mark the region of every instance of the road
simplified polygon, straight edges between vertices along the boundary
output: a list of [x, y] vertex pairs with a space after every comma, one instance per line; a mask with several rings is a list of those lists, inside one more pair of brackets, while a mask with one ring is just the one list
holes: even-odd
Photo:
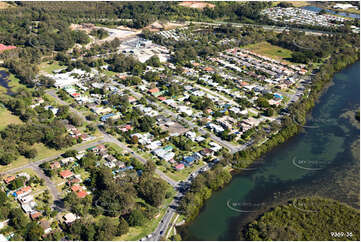
[[218, 21], [213, 23], [207, 22], [200, 22], [186, 21], [187, 24], [193, 23], [194, 24], [210, 25], [215, 26], [230, 24], [235, 27], [248, 27], [246, 26], [253, 27], [260, 27], [266, 30], [272, 30], [277, 32], [281, 32], [289, 30], [292, 30], [305, 32], [305, 34], [320, 35], [324, 35], [333, 34], [330, 32], [323, 31], [317, 30], [305, 29], [292, 27], [286, 26], [288, 27], [282, 27], [271, 25], [264, 25], [250, 24], [234, 23], [230, 22], [226, 22]]
[[199, 88], [204, 91], [207, 92], [208, 92], [213, 95], [216, 96], [221, 99], [237, 107], [239, 107], [239, 104], [235, 102], [235, 101], [224, 96], [215, 92], [214, 91], [202, 86], [198, 84], [194, 84], [195, 87]]
[[[198, 128], [198, 131], [203, 135], [209, 135], [210, 138], [217, 143], [224, 147], [228, 149], [232, 154], [244, 149], [246, 147], [245, 145], [241, 145], [237, 146], [223, 140], [212, 133], [207, 131], [202, 127], [201, 127], [186, 119], [181, 117], [176, 113], [167, 108], [163, 108], [163, 113], [172, 116], [173, 119], [177, 120], [181, 120], [189, 125], [190, 128]], [[140, 98], [143, 96], [129, 88], [127, 88], [135, 97]], [[151, 104], [157, 106], [159, 106], [159, 104], [150, 100], [146, 98], [146, 101]]]
[[[58, 155], [56, 155], [39, 160], [28, 163], [22, 166], [5, 171], [1, 173], [0, 172], [0, 176], [16, 173], [21, 171], [24, 169], [29, 168], [33, 168], [34, 166], [38, 166], [46, 162], [48, 162], [56, 159], [62, 155], [60, 154]], [[84, 145], [74, 148], [70, 148], [79, 151], [84, 150], [93, 146], [107, 142], [106, 139], [102, 139], [102, 140], [94, 142]]]
[[36, 172], [38, 176], [44, 180], [45, 182], [46, 188], [47, 186], [53, 198], [53, 201], [52, 208], [59, 211], [64, 211], [64, 204], [62, 200], [61, 196], [57, 188], [57, 187], [51, 180], [48, 176], [46, 176], [42, 169], [41, 170], [39, 166], [33, 164], [32, 169]]
[[[53, 208], [59, 211], [63, 211], [64, 209], [64, 205], [62, 199], [61, 201], [61, 196], [57, 188], [56, 184], [53, 183], [49, 177], [45, 175], [43, 171], [39, 166], [44, 163], [54, 160], [61, 156], [61, 154], [53, 156], [43, 159], [39, 160], [28, 163], [25, 165], [5, 171], [0, 173], [0, 176], [4, 176], [16, 173], [21, 171], [26, 168], [33, 169], [37, 174], [40, 178], [44, 179], [45, 184], [49, 189], [54, 201], [52, 207]], [[91, 147], [107, 142], [109, 142], [104, 139], [99, 141], [93, 142], [73, 149], [79, 151], [84, 150]]]
[[84, 117], [83, 113], [76, 109], [72, 107], [66, 102], [59, 98], [57, 94], [56, 95], [56, 90], [50, 89], [51, 90], [46, 90], [45, 92], [52, 97], [56, 99], [56, 101], [62, 105], [65, 105], [69, 106], [70, 111], [77, 114], [84, 120], [86, 120], [85, 115]]
[[[123, 149], [129, 152], [133, 157], [137, 159], [143, 163], [145, 163], [148, 161], [133, 151], [132, 149], [128, 148], [125, 144], [121, 142], [117, 139], [109, 134], [108, 134], [101, 129], [100, 130], [104, 136], [103, 143], [105, 142], [109, 142], [114, 143], [121, 147]], [[171, 179], [162, 172], [161, 171], [157, 169], [155, 172], [163, 179], [168, 182], [168, 183], [174, 187], [177, 186], [177, 182]], [[55, 98], [60, 104], [65, 105], [69, 105], [68, 103], [60, 99], [57, 94], [55, 90], [47, 90], [46, 93]], [[69, 107], [71, 111], [76, 113], [84, 119], [86, 119], [85, 118], [81, 112], [69, 106]]]
[[[124, 150], [128, 152], [129, 152], [129, 154], [140, 161], [144, 164], [147, 163], [147, 160], [135, 152], [130, 148], [128, 147], [123, 143], [118, 140], [118, 139], [107, 133], [101, 128], [98, 129], [103, 133], [104, 137], [104, 139], [107, 142], [115, 143], [116, 144]], [[161, 171], [158, 169], [155, 170], [156, 174], [157, 174], [164, 180], [169, 183], [172, 187], [175, 187], [179, 184], [167, 176]]]
[[[179, 192], [177, 187], [176, 186], [177, 194], [174, 196], [179, 198], [177, 200], [173, 199], [161, 221], [162, 221], [151, 235], [153, 235], [149, 238], [145, 239], [147, 241], [157, 241], [161, 240], [162, 237], [166, 236], [165, 232], [166, 233], [168, 229], [171, 225], [171, 221], [173, 217], [176, 213], [177, 204], [180, 199], [182, 198], [183, 194]], [[189, 182], [197, 176], [203, 171], [209, 170], [211, 167], [210, 163], [205, 165], [199, 168], [191, 174], [189, 175], [185, 181]]]

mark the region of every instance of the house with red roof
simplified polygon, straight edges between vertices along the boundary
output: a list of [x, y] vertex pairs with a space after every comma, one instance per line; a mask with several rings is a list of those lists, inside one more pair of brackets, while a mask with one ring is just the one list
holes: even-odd
[[73, 174], [71, 171], [68, 170], [64, 170], [59, 173], [60, 175], [63, 179], [71, 177]]
[[15, 196], [18, 197], [22, 197], [28, 195], [30, 193], [31, 193], [32, 190], [30, 186], [25, 186], [27, 187], [24, 187], [20, 189], [16, 192], [15, 191]]
[[41, 215], [41, 213], [37, 211], [36, 211], [32, 213], [31, 212], [30, 217], [33, 221], [34, 220], [38, 219]]
[[130, 96], [128, 97], [129, 103], [135, 102], [136, 100], [136, 98], [132, 96]]
[[87, 196], [87, 192], [83, 190], [81, 190], [76, 193], [78, 197], [79, 198], [83, 198]]
[[67, 184], [70, 186], [74, 184], [80, 183], [82, 181], [78, 178], [73, 178], [69, 180], [68, 179]]
[[214, 72], [214, 69], [211, 67], [206, 67], [202, 70], [209, 72]]
[[176, 166], [175, 167], [176, 170], [180, 170], [184, 169], [184, 164], [179, 164]]
[[119, 130], [123, 131], [121, 132], [126, 132], [133, 129], [134, 128], [130, 125], [128, 124], [124, 126], [119, 128]]
[[159, 93], [160, 89], [159, 91], [159, 88], [155, 87], [157, 88], [153, 88], [148, 91], [152, 94], [157, 93]]
[[106, 150], [106, 147], [102, 144], [98, 145], [96, 147], [99, 151]]
[[8, 184], [12, 181], [15, 180], [15, 176], [9, 176], [5, 178], [4, 177], [4, 181], [7, 185]]
[[73, 185], [71, 188], [72, 191], [75, 192], [82, 190], [82, 187], [80, 185], [76, 184], [77, 185]]
[[17, 47], [15, 46], [10, 46], [12, 45], [8, 46], [4, 45], [5, 44], [0, 44], [0, 52], [7, 50], [15, 49]]

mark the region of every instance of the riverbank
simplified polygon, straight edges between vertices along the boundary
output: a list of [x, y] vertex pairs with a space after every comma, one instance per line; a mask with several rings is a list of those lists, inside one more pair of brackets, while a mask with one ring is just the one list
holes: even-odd
[[[341, 69], [346, 67], [359, 59], [356, 52], [355, 55], [345, 59], [343, 62], [334, 63], [331, 65], [324, 67], [320, 67], [322, 68], [318, 74], [318, 75], [313, 78], [317, 80], [314, 84], [315, 89], [311, 92], [308, 99], [303, 99], [297, 106], [295, 105], [293, 109], [297, 118], [296, 121], [300, 119], [300, 123], [295, 125], [299, 125], [297, 133], [302, 129], [299, 124], [303, 124], [304, 124], [307, 113], [306, 111], [308, 111], [313, 107], [324, 90], [324, 88], [330, 81], [334, 74]], [[261, 153], [261, 150], [253, 152], [255, 150], [251, 150], [247, 152], [254, 155], [247, 158], [253, 158], [248, 160], [247, 166], [243, 166], [251, 170], [253, 169], [248, 167], [256, 161], [260, 156], [264, 155], [269, 152], [276, 147], [281, 143], [276, 142], [274, 143], [270, 143], [274, 145], [264, 144], [265, 148]], [[239, 169], [240, 172], [247, 174], [247, 171]], [[189, 226], [191, 220], [188, 220], [188, 224], [185, 227]], [[297, 112], [300, 110], [304, 110], [304, 112]], [[293, 135], [289, 135], [288, 138], [289, 139]], [[282, 143], [284, 143], [287, 139], [284, 139]], [[303, 114], [302, 118], [298, 117]], [[292, 126], [296, 123], [292, 122]], [[341, 60], [345, 57], [340, 57]], [[200, 226], [198, 222], [198, 227]], [[195, 237], [190, 237], [193, 239]], [[227, 190], [227, 186], [225, 189]], [[332, 71], [329, 70], [332, 69]]]

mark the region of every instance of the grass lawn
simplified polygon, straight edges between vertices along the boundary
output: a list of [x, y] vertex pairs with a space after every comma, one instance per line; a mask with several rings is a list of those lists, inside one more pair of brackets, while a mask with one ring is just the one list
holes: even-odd
[[302, 7], [310, 5], [311, 4], [307, 1], [289, 1], [289, 3], [292, 3], [294, 7]]
[[57, 61], [55, 61], [51, 64], [48, 62], [44, 62], [39, 65], [39, 67], [40, 71], [50, 74], [52, 74], [54, 70], [58, 70], [64, 68], [65, 68], [65, 66], [59, 65]]
[[17, 160], [6, 166], [0, 166], [0, 172], [2, 172], [15, 168], [25, 165], [31, 161], [31, 162], [43, 159], [49, 157], [56, 156], [61, 154], [68, 150], [77, 148], [77, 147], [85, 145], [89, 143], [95, 142], [100, 140], [103, 138], [96, 138], [96, 139], [86, 142], [70, 147], [59, 150], [51, 149], [47, 147], [43, 144], [41, 143], [37, 143], [32, 146], [33, 147], [38, 151], [38, 155], [33, 159], [30, 160], [21, 155]]
[[12, 124], [21, 124], [22, 122], [19, 118], [19, 117], [12, 114], [11, 113], [11, 112], [4, 107], [0, 105], [0, 121], [1, 119], [0, 126], [0, 130], [3, 130], [7, 125]]
[[280, 61], [284, 61], [289, 63], [293, 63], [288, 60], [292, 57], [292, 51], [287, 49], [276, 46], [264, 41], [265, 42], [260, 42], [258, 43], [245, 46], [245, 48], [254, 52], [258, 54], [266, 56], [274, 59]]
[[184, 168], [183, 170], [177, 171], [176, 171], [173, 173], [164, 169], [159, 169], [161, 170], [170, 178], [176, 181], [179, 181], [187, 179], [190, 174], [204, 165], [206, 164], [202, 161], [201, 160], [200, 164], [196, 164], [196, 163], [191, 167]]
[[103, 72], [106, 76], [111, 77], [113, 77], [116, 73], [117, 72], [113, 72], [108, 70], [103, 70]]
[[57, 104], [57, 100], [53, 97], [46, 93], [45, 92], [44, 97], [45, 100], [50, 102], [50, 104], [55, 106]]

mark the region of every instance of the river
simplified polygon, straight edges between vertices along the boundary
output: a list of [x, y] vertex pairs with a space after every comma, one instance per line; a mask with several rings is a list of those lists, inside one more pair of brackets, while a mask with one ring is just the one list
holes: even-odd
[[2, 70], [0, 70], [0, 86], [4, 87], [6, 89], [6, 93], [7, 95], [11, 95], [15, 94], [11, 91], [11, 87], [8, 86], [9, 80], [8, 81], [9, 74], [6, 72]]
[[239, 240], [239, 232], [243, 225], [251, 221], [275, 204], [284, 202], [296, 196], [305, 195], [315, 195], [326, 196], [346, 202], [357, 208], [358, 200], [355, 196], [359, 196], [357, 189], [352, 200], [345, 191], [344, 187], [340, 188], [338, 180], [344, 178], [347, 172], [356, 171], [356, 181], [358, 176], [359, 160], [351, 155], [350, 148], [352, 143], [359, 138], [359, 131], [346, 120], [340, 117], [343, 112], [359, 107], [360, 99], [360, 63], [356, 62], [335, 75], [333, 79], [333, 85], [326, 89], [309, 116], [303, 131], [299, 134], [270, 152], [257, 163], [253, 168], [234, 176], [230, 184], [220, 191], [214, 193], [195, 220], [187, 226], [179, 229], [184, 240]]
[[337, 15], [344, 17], [348, 17], [360, 19], [360, 15], [359, 14], [343, 12], [339, 11], [335, 11], [327, 9], [323, 9], [315, 6], [306, 6], [304, 7], [300, 7], [303, 9], [319, 13], [321, 10], [325, 10], [328, 14], [329, 13]]

